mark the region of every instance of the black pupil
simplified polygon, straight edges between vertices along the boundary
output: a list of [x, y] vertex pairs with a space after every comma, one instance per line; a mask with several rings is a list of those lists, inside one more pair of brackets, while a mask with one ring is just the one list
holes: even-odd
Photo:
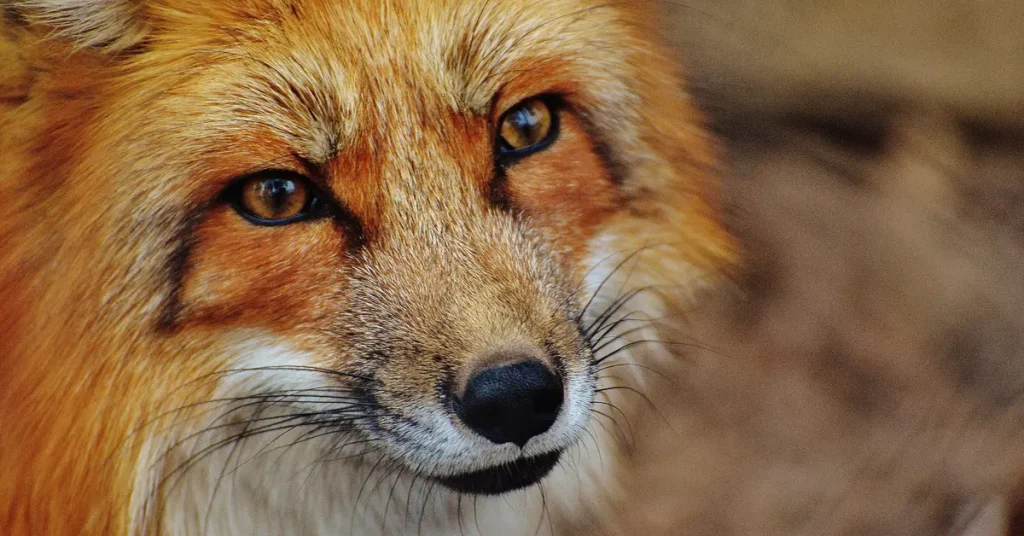
[[275, 178], [273, 179], [267, 179], [261, 182], [260, 187], [259, 196], [263, 198], [268, 208], [275, 214], [277, 214], [288, 211], [292, 197], [296, 194], [297, 188], [295, 181], [289, 179]]

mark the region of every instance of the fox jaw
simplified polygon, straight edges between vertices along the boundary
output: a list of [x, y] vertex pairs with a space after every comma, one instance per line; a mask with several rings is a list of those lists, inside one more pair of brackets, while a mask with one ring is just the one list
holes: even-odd
[[600, 492], [586, 478], [602, 478], [614, 445], [579, 446], [582, 438], [607, 439], [593, 421], [608, 362], [639, 358], [630, 341], [652, 336], [629, 322], [661, 312], [719, 271], [730, 251], [718, 224], [711, 146], [669, 63], [649, 38], [650, 24], [640, 7], [587, 1], [394, 0], [213, 2], [180, 0], [67, 2], [36, 0], [7, 7], [10, 31], [23, 40], [18, 60], [36, 73], [18, 104], [6, 108], [2, 171], [4, 250], [1, 266], [6, 373], [0, 384], [5, 422], [5, 466], [22, 468], [0, 478], [0, 493], [12, 498], [7, 524], [25, 532], [48, 526], [51, 533], [288, 533], [449, 532], [475, 516], [510, 533], [536, 533], [535, 506], [569, 516], [578, 497]]

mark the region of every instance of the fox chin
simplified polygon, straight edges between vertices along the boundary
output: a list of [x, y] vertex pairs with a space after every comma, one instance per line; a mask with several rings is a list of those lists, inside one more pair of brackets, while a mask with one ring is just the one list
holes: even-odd
[[492, 0], [16, 0], [4, 2], [0, 47], [0, 392], [0, 526], [10, 535], [379, 534], [536, 534], [599, 509], [614, 487], [619, 421], [637, 404], [631, 363], [672, 357], [657, 318], [691, 304], [698, 290], [719, 280], [735, 249], [720, 225], [715, 149], [643, 2]]

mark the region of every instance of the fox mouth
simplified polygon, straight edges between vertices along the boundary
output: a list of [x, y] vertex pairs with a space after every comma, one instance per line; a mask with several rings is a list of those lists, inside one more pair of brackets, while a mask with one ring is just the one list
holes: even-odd
[[538, 482], [548, 474], [556, 465], [561, 455], [561, 451], [555, 451], [528, 458], [523, 458], [504, 464], [476, 471], [443, 477], [435, 478], [436, 481], [454, 491], [480, 495], [497, 495], [527, 487]]

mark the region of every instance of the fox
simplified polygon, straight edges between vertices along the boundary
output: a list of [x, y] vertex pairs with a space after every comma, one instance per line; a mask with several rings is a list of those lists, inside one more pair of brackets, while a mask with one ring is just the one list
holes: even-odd
[[537, 534], [600, 508], [615, 490], [616, 417], [642, 405], [642, 368], [648, 361], [674, 358], [657, 319], [697, 303], [702, 292], [726, 282], [738, 248], [724, 227], [717, 146], [647, 3], [568, 0], [3, 0], [0, 48], [0, 466], [0, 532], [7, 535], [448, 534]]

